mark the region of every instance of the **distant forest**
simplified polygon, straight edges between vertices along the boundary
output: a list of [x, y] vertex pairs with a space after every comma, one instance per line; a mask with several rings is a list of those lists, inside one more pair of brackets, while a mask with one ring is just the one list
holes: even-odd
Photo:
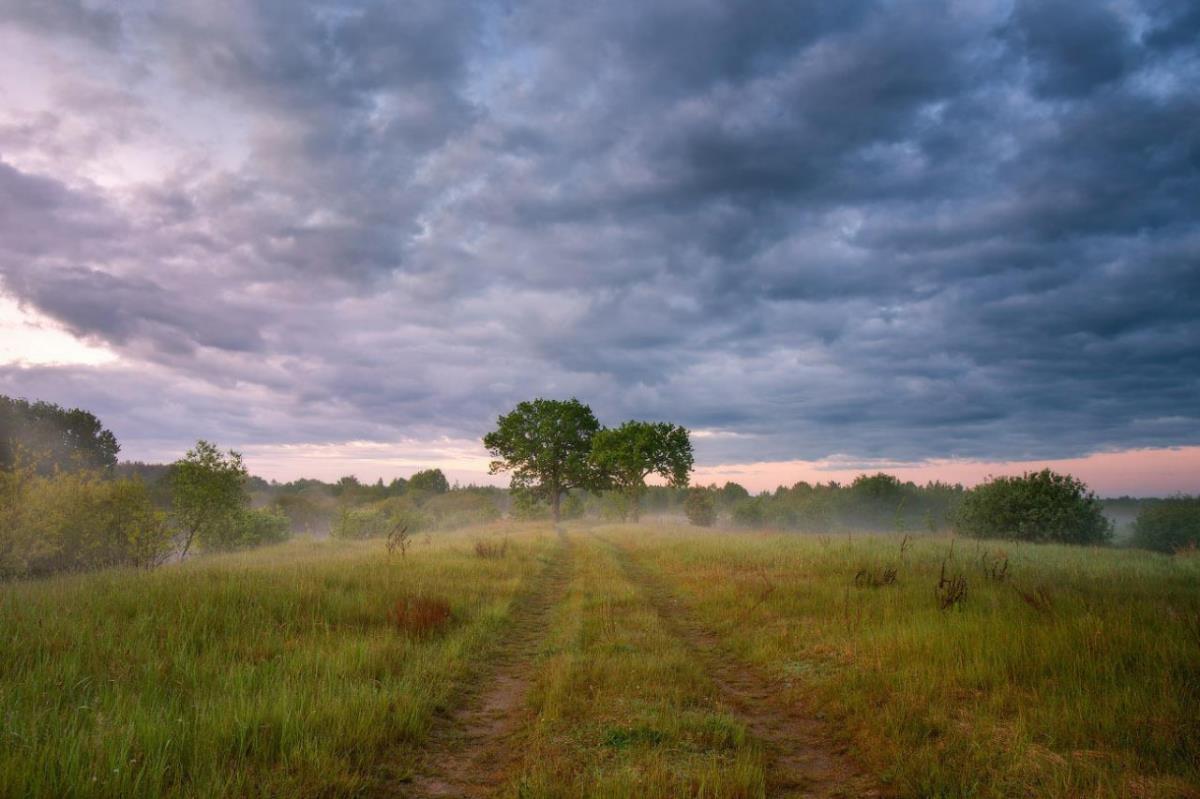
[[[629, 421], [614, 429], [601, 428], [581, 402], [537, 400], [519, 405], [484, 442], [488, 449], [510, 459], [499, 466], [515, 472], [511, 488], [451, 484], [439, 468], [422, 469], [406, 477], [364, 483], [351, 474], [331, 483], [308, 478], [282, 483], [250, 475], [239, 454], [202, 441], [172, 464], [118, 462], [118, 439], [91, 412], [0, 396], [0, 576], [34, 575], [115, 565], [150, 566], [197, 551], [222, 551], [278, 542], [297, 534], [357, 539], [430, 532], [509, 519], [523, 521], [560, 519], [623, 522], [648, 514], [704, 526], [790, 530], [821, 534], [880, 532], [907, 534], [952, 532], [979, 537], [1089, 544], [1128, 543], [1170, 553], [1200, 543], [1200, 500], [1188, 497], [1099, 499], [1075, 478], [1045, 471], [1012, 478], [1002, 477], [973, 488], [939, 482], [917, 485], [884, 473], [860, 475], [848, 484], [800, 482], [755, 494], [735, 482], [705, 486], [688, 485], [692, 456], [686, 430], [676, 425]], [[511, 448], [543, 428], [562, 432], [563, 424], [541, 424], [558, 413], [580, 420], [577, 467], [590, 477], [586, 488], [538, 483], [533, 469], [539, 452]], [[667, 474], [669, 485], [645, 485], [643, 478], [651, 472]], [[624, 468], [630, 476], [623, 482], [604, 473]]]

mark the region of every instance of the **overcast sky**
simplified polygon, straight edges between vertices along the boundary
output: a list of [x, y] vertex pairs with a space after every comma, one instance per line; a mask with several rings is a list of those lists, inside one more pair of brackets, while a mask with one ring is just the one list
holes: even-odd
[[478, 438], [519, 399], [579, 396], [608, 424], [627, 418], [670, 419], [694, 429], [701, 465], [820, 461], [844, 466], [1076, 458], [1096, 453], [1200, 445], [1200, 4], [1187, 0], [979, 2], [705, 2], [276, 2], [0, 0], [0, 392], [90, 408], [120, 437], [127, 458], [172, 459], [199, 436], [244, 449], [272, 476], [355, 471], [367, 476], [438, 462], [469, 476], [485, 470]]

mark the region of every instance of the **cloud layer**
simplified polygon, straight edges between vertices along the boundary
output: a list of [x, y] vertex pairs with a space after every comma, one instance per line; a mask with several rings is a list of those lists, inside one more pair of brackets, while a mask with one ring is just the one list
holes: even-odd
[[702, 463], [813, 459], [1064, 458], [1117, 448], [1200, 445], [1200, 15], [1189, 1], [843, 2], [469, 3], [208, 2], [83, 4], [66, 0], [18, 0], [0, 7], [0, 266], [5, 293], [118, 359], [101, 365], [0, 365], [0, 390], [97, 410], [134, 454], [181, 448], [199, 435], [242, 446], [475, 439], [512, 403], [536, 395], [581, 397], [608, 423], [628, 417], [672, 419], [699, 430]]

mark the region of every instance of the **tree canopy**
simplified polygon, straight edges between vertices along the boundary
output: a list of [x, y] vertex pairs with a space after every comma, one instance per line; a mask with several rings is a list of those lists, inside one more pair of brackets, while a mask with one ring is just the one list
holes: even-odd
[[111, 468], [115, 466], [120, 447], [114, 434], [105, 428], [94, 414], [78, 408], [68, 409], [46, 401], [32, 401], [0, 395], [0, 468], [11, 469], [19, 458], [26, 460], [40, 473], [83, 468]]
[[419, 470], [410, 477], [407, 483], [407, 489], [412, 490], [423, 491], [435, 494], [442, 494], [448, 492], [450, 488], [449, 482], [442, 471], [438, 468]]
[[512, 490], [527, 493], [550, 504], [555, 523], [559, 522], [561, 495], [573, 488], [597, 488], [600, 484], [600, 476], [592, 459], [592, 440], [600, 426], [590, 407], [573, 398], [569, 400], [538, 399], [519, 403], [512, 411], [498, 418], [497, 429], [487, 434], [482, 442], [494, 459], [490, 466], [490, 474], [512, 471]]
[[592, 442], [592, 457], [598, 470], [608, 484], [626, 495], [630, 512], [635, 520], [638, 516], [638, 502], [645, 487], [645, 478], [656, 473], [672, 487], [682, 488], [687, 486], [694, 462], [694, 458], [688, 431], [679, 425], [663, 422], [647, 422], [630, 420], [615, 428], [606, 428], [596, 433]]
[[171, 465], [170, 480], [174, 515], [183, 532], [184, 542], [181, 556], [186, 556], [195, 538], [219, 542], [237, 525], [239, 513], [248, 505], [249, 499], [246, 489], [247, 471], [238, 452], [223, 453], [212, 443], [201, 440], [184, 457]]

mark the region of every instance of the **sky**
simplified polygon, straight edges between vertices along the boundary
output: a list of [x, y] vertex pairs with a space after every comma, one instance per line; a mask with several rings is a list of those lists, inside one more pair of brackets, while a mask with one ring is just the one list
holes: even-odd
[[693, 431], [700, 481], [736, 479], [754, 488], [882, 469], [913, 478], [979, 479], [1048, 464], [1072, 469], [1107, 494], [1200, 492], [1200, 9], [1192, 0], [973, 2], [746, 0], [403, 2], [3, 0], [0, 4], [0, 393], [89, 408], [120, 438], [126, 459], [174, 460], [199, 437], [242, 450], [252, 470], [267, 477], [390, 477], [437, 465], [462, 482], [488, 481], [480, 437], [516, 402], [534, 397], [580, 397], [606, 425], [630, 418], [677, 421]]

